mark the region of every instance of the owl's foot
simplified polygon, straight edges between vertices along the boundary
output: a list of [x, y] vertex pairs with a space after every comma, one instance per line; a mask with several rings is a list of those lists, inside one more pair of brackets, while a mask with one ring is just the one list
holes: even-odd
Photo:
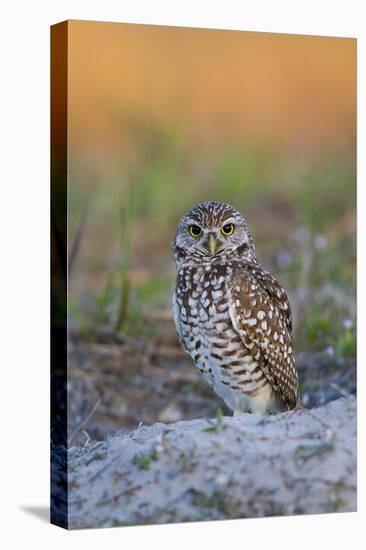
[[300, 403], [302, 402], [298, 401], [295, 407], [291, 409], [289, 409], [283, 412], [283, 414], [289, 417], [295, 413], [298, 412], [302, 412], [308, 410]]

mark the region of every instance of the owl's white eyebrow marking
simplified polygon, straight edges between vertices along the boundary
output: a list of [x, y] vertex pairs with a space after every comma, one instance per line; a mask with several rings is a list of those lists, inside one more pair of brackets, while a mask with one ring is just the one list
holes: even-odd
[[188, 225], [199, 225], [199, 221], [198, 223], [197, 220], [192, 218], [186, 218], [185, 221]]
[[222, 225], [225, 225], [231, 223], [235, 224], [239, 222], [238, 221], [237, 218], [231, 217], [227, 218], [229, 219], [225, 219], [222, 221]]

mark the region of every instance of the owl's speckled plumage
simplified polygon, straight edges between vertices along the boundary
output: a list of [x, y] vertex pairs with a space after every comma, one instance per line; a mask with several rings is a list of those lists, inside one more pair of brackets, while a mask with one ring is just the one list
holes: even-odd
[[[285, 292], [271, 274], [263, 269], [258, 262], [253, 241], [244, 219], [237, 210], [223, 202], [210, 201], [195, 206], [184, 215], [179, 224], [173, 247], [178, 271], [173, 300], [175, 321], [180, 341], [208, 383], [235, 413], [250, 412], [261, 414], [295, 408], [298, 397], [298, 380], [292, 346], [292, 323], [290, 305]], [[232, 235], [224, 236], [222, 228], [233, 223], [234, 230]], [[200, 236], [193, 236], [188, 229], [193, 225], [201, 229]]]

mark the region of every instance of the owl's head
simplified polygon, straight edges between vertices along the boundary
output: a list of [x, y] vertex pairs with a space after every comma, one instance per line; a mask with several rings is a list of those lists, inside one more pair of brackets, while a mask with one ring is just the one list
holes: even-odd
[[236, 209], [226, 203], [217, 201], [208, 201], [195, 206], [184, 214], [179, 224], [173, 246], [177, 263], [190, 258], [203, 261], [208, 261], [222, 257], [250, 257], [255, 258], [255, 248], [244, 218]]

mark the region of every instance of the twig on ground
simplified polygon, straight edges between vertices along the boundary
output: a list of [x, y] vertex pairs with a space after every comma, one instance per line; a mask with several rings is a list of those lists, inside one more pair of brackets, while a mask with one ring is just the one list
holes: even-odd
[[74, 430], [70, 436], [68, 440], [68, 447], [70, 447], [72, 441], [75, 436], [85, 425], [93, 415], [100, 404], [101, 402], [101, 398], [98, 398], [97, 402], [95, 404], [90, 412], [85, 418]]

